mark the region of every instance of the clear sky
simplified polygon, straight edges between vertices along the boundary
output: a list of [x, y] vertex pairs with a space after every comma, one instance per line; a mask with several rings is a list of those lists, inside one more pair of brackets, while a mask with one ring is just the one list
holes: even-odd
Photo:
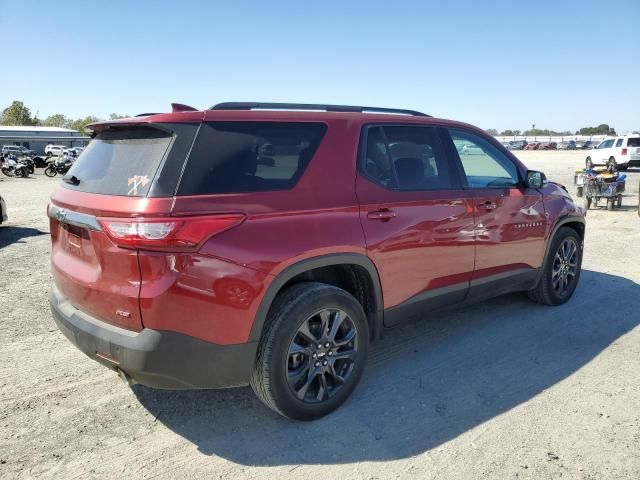
[[580, 1], [374, 1], [148, 1], [63, 1], [0, 0], [0, 109], [19, 98], [42, 118], [58, 112], [75, 118], [92, 114], [103, 118], [112, 112], [127, 114], [167, 110], [172, 101], [205, 108], [221, 101], [280, 101], [355, 104], [412, 108], [441, 117], [467, 121], [484, 128], [549, 128], [557, 131], [608, 122], [620, 132], [640, 128], [640, 0]]

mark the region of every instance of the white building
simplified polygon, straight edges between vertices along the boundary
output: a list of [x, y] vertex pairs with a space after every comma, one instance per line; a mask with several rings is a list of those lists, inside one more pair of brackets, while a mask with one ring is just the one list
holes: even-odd
[[64, 128], [55, 127], [33, 126], [6, 126], [0, 125], [0, 146], [11, 145], [23, 146], [39, 154], [43, 154], [46, 145], [50, 144], [63, 145], [68, 147], [81, 146], [85, 146], [90, 139], [78, 131]]

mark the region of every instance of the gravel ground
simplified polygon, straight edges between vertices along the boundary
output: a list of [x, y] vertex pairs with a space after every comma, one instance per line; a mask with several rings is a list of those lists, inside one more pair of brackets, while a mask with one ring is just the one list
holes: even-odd
[[[58, 332], [47, 309], [50, 240], [44, 206], [60, 179], [45, 178], [40, 172], [32, 179], [1, 179], [0, 192], [9, 205], [10, 224], [0, 228], [0, 478], [56, 477], [61, 478], [248, 478], [363, 479], [421, 478], [640, 479], [640, 327], [640, 220], [635, 212], [640, 171], [630, 172], [631, 182], [621, 210], [609, 212], [603, 209], [589, 211], [583, 274], [574, 298], [565, 306], [550, 308], [533, 304], [521, 295], [503, 297], [469, 308], [445, 313], [395, 330], [374, 346], [365, 377], [351, 400], [335, 414], [311, 424], [286, 421], [261, 405], [248, 388], [222, 391], [170, 392], [125, 386], [114, 373], [87, 359]], [[573, 172], [585, 155], [580, 152], [519, 152], [528, 167], [545, 171], [551, 179], [571, 186]]]

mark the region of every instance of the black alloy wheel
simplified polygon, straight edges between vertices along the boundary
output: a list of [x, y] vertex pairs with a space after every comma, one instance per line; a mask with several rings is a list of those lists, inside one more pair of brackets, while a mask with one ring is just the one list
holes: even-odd
[[[583, 240], [576, 230], [570, 227], [561, 227], [553, 237], [544, 261], [536, 286], [528, 292], [530, 298], [539, 303], [551, 306], [560, 305], [567, 302], [572, 296], [578, 284], [581, 271], [583, 248]], [[591, 198], [587, 197], [587, 202], [590, 203]]]
[[353, 321], [344, 310], [327, 308], [315, 313], [302, 322], [289, 346], [287, 361], [287, 381], [292, 391], [299, 400], [308, 403], [318, 403], [334, 396], [345, 384], [354, 370], [358, 347], [358, 331]]
[[368, 319], [360, 302], [347, 291], [333, 285], [316, 282], [301, 282], [288, 287], [277, 295], [269, 311], [258, 348], [254, 370], [250, 383], [257, 396], [269, 407], [285, 417], [298, 420], [313, 420], [329, 414], [346, 401], [356, 387], [364, 370], [370, 338]]
[[572, 285], [576, 280], [578, 271], [579, 247], [574, 237], [568, 237], [563, 240], [554, 257], [552, 271], [552, 282], [553, 288], [558, 296], [562, 296], [566, 295]]

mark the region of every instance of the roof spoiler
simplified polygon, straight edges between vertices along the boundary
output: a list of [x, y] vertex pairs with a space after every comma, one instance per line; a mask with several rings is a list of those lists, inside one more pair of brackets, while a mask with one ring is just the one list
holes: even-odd
[[199, 111], [195, 108], [184, 104], [176, 103], [171, 103], [172, 111], [172, 113], [180, 112], [195, 111]]

